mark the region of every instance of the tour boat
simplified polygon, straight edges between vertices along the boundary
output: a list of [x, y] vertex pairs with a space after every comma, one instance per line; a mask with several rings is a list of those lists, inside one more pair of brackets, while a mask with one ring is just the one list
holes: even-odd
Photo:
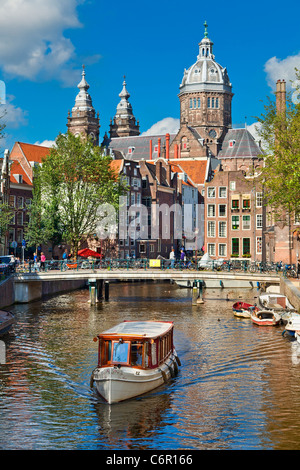
[[7, 311], [0, 310], [0, 336], [1, 336], [8, 332], [12, 326], [15, 320], [13, 314]]
[[250, 318], [251, 316], [251, 312], [259, 310], [257, 306], [255, 305], [249, 304], [245, 302], [237, 301], [239, 302], [235, 302], [232, 307], [235, 316], [243, 318]]
[[110, 404], [126, 400], [146, 393], [165, 383], [176, 375], [181, 364], [176, 352], [173, 341], [173, 322], [167, 321], [125, 321], [101, 333], [94, 340], [99, 341], [98, 352], [98, 366], [93, 370], [91, 378], [91, 386], [95, 385], [96, 390], [105, 401]]
[[253, 322], [257, 325], [262, 326], [274, 326], [278, 325], [281, 321], [281, 316], [276, 312], [269, 310], [259, 310], [252, 313], [251, 314], [251, 318]]

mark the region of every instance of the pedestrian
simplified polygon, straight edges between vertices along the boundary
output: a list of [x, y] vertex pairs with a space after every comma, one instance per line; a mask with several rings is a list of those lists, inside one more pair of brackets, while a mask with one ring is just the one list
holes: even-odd
[[183, 249], [181, 249], [180, 260], [182, 262], [184, 262], [185, 258], [185, 254]]
[[41, 254], [41, 270], [45, 271], [45, 264], [46, 258], [44, 253], [42, 251]]
[[170, 256], [169, 257], [171, 261], [171, 268], [174, 268], [175, 262], [175, 253], [173, 247], [170, 253]]
[[33, 260], [34, 262], [34, 270], [38, 272], [39, 272], [39, 260], [36, 252], [35, 251]]
[[67, 264], [68, 256], [67, 249], [65, 249], [65, 250], [62, 257], [63, 259], [62, 268], [65, 269], [67, 268]]

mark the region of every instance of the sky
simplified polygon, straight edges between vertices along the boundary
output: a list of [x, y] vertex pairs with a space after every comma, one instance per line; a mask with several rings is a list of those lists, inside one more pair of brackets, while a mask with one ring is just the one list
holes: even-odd
[[227, 69], [233, 88], [232, 121], [234, 127], [246, 127], [253, 129], [269, 97], [274, 98], [276, 79], [286, 79], [289, 90], [293, 84], [295, 67], [300, 68], [300, 42], [299, 25], [300, 3], [296, 0], [291, 0], [289, 4], [259, 0], [249, 2], [216, 0], [206, 3], [192, 0], [187, 4], [177, 1], [153, 0], [147, 3], [135, 0], [110, 2], [99, 0], [0, 0], [0, 85], [0, 115], [5, 113], [5, 138], [0, 141], [0, 156], [17, 141], [34, 144], [51, 145], [59, 134], [65, 132], [68, 112], [74, 105], [84, 63], [94, 107], [100, 116], [100, 142], [109, 128], [110, 118], [114, 117], [125, 74], [134, 114], [139, 121], [141, 133], [175, 132], [178, 128], [180, 111], [178, 93], [184, 70], [196, 62], [200, 42], [204, 35], [204, 21], [208, 23], [208, 35], [214, 44], [215, 60]]

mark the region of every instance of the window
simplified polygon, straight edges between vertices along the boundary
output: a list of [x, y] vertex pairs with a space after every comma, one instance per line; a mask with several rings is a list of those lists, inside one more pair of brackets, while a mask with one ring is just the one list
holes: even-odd
[[236, 209], [239, 210], [239, 199], [237, 198], [233, 199], [232, 200], [232, 209]]
[[240, 227], [240, 218], [241, 217], [233, 215], [235, 216], [232, 216], [232, 230], [238, 230]]
[[300, 224], [300, 212], [296, 212], [295, 214], [295, 218], [294, 223], [296, 224]]
[[139, 249], [140, 253], [146, 253], [146, 245], [144, 244], [140, 244]]
[[256, 237], [256, 252], [257, 254], [261, 254], [262, 252], [262, 237]]
[[219, 217], [226, 217], [226, 205], [224, 204], [220, 204], [219, 207]]
[[202, 107], [201, 106], [201, 100], [202, 99], [198, 98], [198, 108]]
[[207, 99], [207, 107], [210, 108], [211, 106], [211, 101], [209, 96]]
[[122, 342], [118, 341], [118, 342], [113, 341], [112, 344], [113, 348], [112, 353], [112, 362], [123, 363], [128, 363], [129, 357], [129, 347], [130, 343], [128, 342]]
[[211, 102], [211, 107], [214, 108], [215, 106], [215, 99], [216, 98], [212, 97]]
[[193, 101], [194, 100], [190, 99], [190, 109], [194, 108], [193, 107]]
[[261, 192], [257, 192], [256, 195], [256, 207], [262, 207], [263, 199], [263, 193]]
[[257, 214], [256, 217], [256, 228], [258, 229], [262, 229], [263, 225], [263, 223], [262, 214]]
[[236, 185], [235, 181], [230, 181], [230, 190], [235, 190], [236, 189]]
[[17, 240], [15, 240], [19, 243], [22, 243], [23, 237], [23, 230], [18, 228], [17, 231]]
[[215, 256], [216, 252], [215, 251], [215, 244], [208, 244], [208, 254], [211, 256]]
[[219, 98], [216, 98], [216, 108], [219, 108]]
[[215, 237], [215, 221], [208, 221], [208, 234], [207, 232], [208, 237]]
[[11, 207], [15, 207], [16, 201], [16, 197], [11, 195], [10, 197], [9, 195], [9, 204]]
[[209, 198], [215, 198], [215, 187], [208, 187], [208, 193], [207, 193]]
[[207, 216], [210, 217], [215, 217], [215, 205], [213, 204], [208, 204], [207, 207]]
[[195, 97], [194, 102], [194, 108], [198, 107], [197, 106], [197, 101]]
[[238, 256], [239, 254], [239, 238], [233, 238], [232, 241], [232, 255]]
[[226, 198], [227, 196], [227, 188], [225, 187], [220, 187], [219, 190], [219, 197], [222, 198]]
[[22, 197], [17, 197], [17, 207], [19, 208], [23, 208], [23, 204], [24, 198]]
[[225, 244], [219, 244], [219, 256], [222, 257], [226, 257], [227, 255], [227, 245]]
[[250, 196], [248, 197], [243, 197], [242, 204], [242, 208], [245, 209], [250, 209]]
[[243, 215], [242, 220], [242, 226], [243, 230], [250, 230], [250, 215]]
[[250, 253], [250, 238], [243, 238], [243, 255], [249, 255]]
[[227, 227], [227, 225], [225, 221], [223, 222], [219, 222], [219, 237], [226, 237]]
[[135, 193], [131, 193], [131, 205], [135, 205]]
[[17, 225], [23, 225], [23, 212], [18, 212], [17, 215]]

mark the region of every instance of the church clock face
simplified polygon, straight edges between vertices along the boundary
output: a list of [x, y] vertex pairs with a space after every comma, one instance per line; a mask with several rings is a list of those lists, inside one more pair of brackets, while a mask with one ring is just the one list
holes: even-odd
[[217, 134], [215, 130], [213, 129], [209, 131], [209, 135], [211, 138], [215, 138]]

